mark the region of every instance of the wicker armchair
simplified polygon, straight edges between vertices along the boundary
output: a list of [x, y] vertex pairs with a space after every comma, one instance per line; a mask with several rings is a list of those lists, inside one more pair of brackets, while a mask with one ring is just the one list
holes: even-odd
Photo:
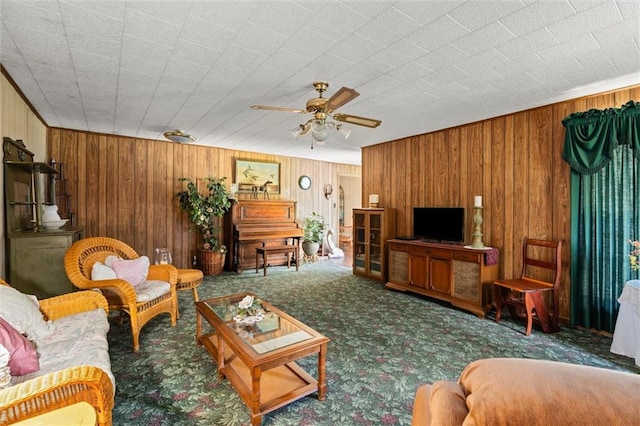
[[[101, 368], [88, 366], [78, 366], [50, 373], [4, 389], [0, 390], [0, 424], [10, 424], [83, 401], [88, 403], [95, 408], [99, 425], [112, 425], [112, 410], [114, 406], [114, 392], [113, 385], [108, 375]], [[99, 308], [104, 309], [108, 314], [108, 305], [106, 299], [98, 293], [93, 291], [81, 291], [44, 299], [39, 301], [41, 310], [46, 320], [55, 320], [70, 315]], [[0, 284], [7, 285], [7, 283], [0, 279]]]
[[67, 275], [73, 285], [80, 289], [100, 289], [107, 300], [110, 310], [117, 310], [127, 314], [130, 318], [134, 352], [139, 350], [139, 333], [143, 326], [152, 318], [162, 313], [169, 313], [171, 317], [171, 327], [176, 325], [178, 303], [176, 290], [177, 276], [177, 269], [171, 265], [150, 265], [147, 280], [162, 280], [170, 283], [170, 291], [148, 301], [140, 302], [136, 300], [136, 290], [131, 284], [121, 279], [113, 279], [97, 281], [91, 280], [91, 273], [93, 265], [97, 262], [104, 262], [108, 255], [114, 255], [123, 259], [135, 259], [139, 257], [137, 253], [125, 243], [115, 239], [104, 237], [94, 237], [82, 239], [74, 243], [65, 254], [64, 264]]

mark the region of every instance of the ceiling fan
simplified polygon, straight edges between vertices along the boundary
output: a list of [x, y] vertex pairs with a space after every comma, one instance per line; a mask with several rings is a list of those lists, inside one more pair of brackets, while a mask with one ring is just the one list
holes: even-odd
[[324, 98], [323, 94], [329, 86], [329, 83], [320, 81], [313, 82], [314, 89], [319, 93], [319, 97], [308, 100], [304, 110], [291, 108], [257, 105], [252, 105], [251, 108], [255, 110], [259, 109], [303, 114], [308, 113], [314, 114], [305, 124], [301, 124], [294, 131], [296, 136], [305, 136], [311, 132], [314, 139], [318, 144], [322, 144], [328, 136], [326, 130], [328, 128], [334, 128], [342, 133], [347, 138], [351, 131], [343, 128], [341, 124], [337, 124], [327, 121], [328, 116], [338, 121], [373, 128], [377, 127], [381, 124], [380, 120], [341, 113], [334, 113], [334, 111], [359, 96], [359, 94], [356, 90], [345, 87], [340, 88], [334, 95], [329, 98]]

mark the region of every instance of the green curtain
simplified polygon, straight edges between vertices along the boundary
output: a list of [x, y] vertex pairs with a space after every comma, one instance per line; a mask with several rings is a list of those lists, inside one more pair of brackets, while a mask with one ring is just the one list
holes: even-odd
[[626, 281], [633, 277], [627, 257], [631, 249], [628, 239], [640, 240], [640, 103], [629, 102], [619, 109], [595, 110], [573, 114], [562, 120], [566, 130], [563, 158], [571, 167], [571, 239], [571, 324], [613, 332], [618, 310], [617, 300]]

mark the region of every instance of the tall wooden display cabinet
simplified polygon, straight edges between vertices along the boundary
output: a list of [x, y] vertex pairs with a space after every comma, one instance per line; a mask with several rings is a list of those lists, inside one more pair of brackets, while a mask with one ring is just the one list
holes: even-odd
[[22, 141], [3, 137], [5, 197], [6, 261], [7, 268], [6, 277], [11, 286], [27, 294], [32, 294], [41, 299], [74, 291], [74, 287], [67, 278], [63, 261], [64, 255], [72, 243], [83, 237], [83, 227], [65, 226], [59, 229], [44, 229], [42, 222], [43, 205], [55, 204], [54, 200], [46, 200], [46, 193], [55, 194], [49, 187], [44, 190], [42, 181], [49, 182], [48, 176], [57, 173], [56, 169], [44, 163], [34, 161], [34, 154], [27, 149]]
[[392, 209], [376, 208], [359, 208], [353, 210], [353, 274], [360, 275], [380, 280], [386, 280], [387, 273], [386, 269], [387, 261], [387, 240], [395, 237], [395, 211]]

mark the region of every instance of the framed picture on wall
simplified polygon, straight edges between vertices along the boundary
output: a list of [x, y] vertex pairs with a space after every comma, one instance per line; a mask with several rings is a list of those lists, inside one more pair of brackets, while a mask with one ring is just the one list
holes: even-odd
[[235, 183], [237, 184], [239, 192], [252, 192], [254, 187], [265, 187], [269, 193], [280, 193], [280, 163], [249, 160], [244, 160], [236, 159], [236, 176]]

